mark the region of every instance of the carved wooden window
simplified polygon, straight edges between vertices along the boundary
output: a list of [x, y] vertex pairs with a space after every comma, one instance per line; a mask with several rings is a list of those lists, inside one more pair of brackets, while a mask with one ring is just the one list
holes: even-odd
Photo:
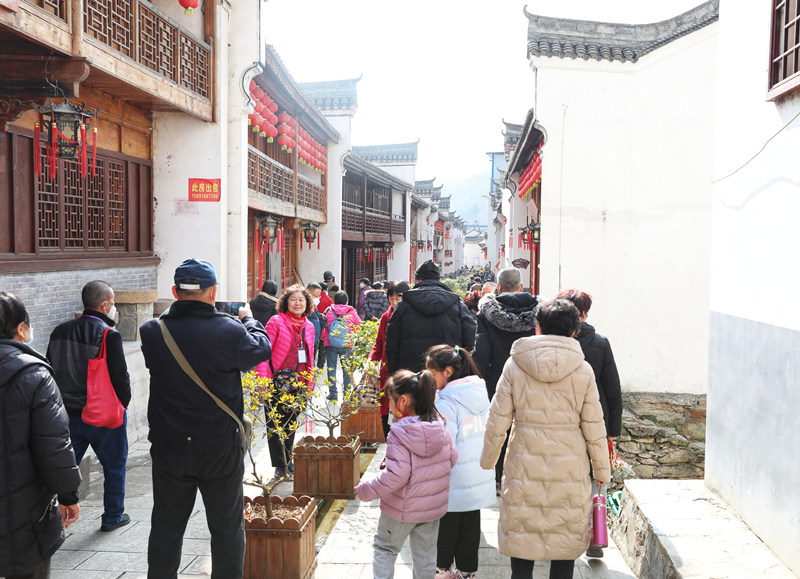
[[[55, 259], [90, 260], [107, 259], [112, 266], [119, 257], [152, 257], [152, 222], [153, 218], [151, 161], [105, 151], [98, 151], [95, 174], [82, 175], [77, 161], [59, 159], [55, 175], [51, 180], [44, 142], [40, 143], [37, 151], [30, 134], [21, 132], [0, 132], [0, 213], [14, 217], [8, 222], [0, 222], [0, 263], [32, 264], [30, 271], [47, 268], [44, 262]], [[41, 175], [34, 175], [33, 154], [40, 155]]]
[[770, 58], [770, 73], [768, 99], [773, 100], [800, 86], [800, 0], [773, 0], [772, 31]]

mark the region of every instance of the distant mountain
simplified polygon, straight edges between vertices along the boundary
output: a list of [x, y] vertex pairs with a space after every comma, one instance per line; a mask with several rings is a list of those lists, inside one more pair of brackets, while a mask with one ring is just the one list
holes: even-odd
[[442, 192], [445, 196], [451, 196], [451, 209], [455, 210], [466, 222], [471, 224], [477, 219], [479, 224], [486, 225], [488, 218], [488, 200], [481, 195], [488, 195], [490, 188], [490, 174], [487, 170], [462, 179], [456, 178], [443, 178], [437, 181], [444, 185]]

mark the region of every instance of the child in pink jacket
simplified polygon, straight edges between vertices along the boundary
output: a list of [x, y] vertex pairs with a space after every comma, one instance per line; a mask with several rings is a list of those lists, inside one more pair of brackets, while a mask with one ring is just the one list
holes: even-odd
[[426, 371], [415, 373], [400, 369], [387, 383], [385, 391], [389, 399], [390, 411], [395, 418], [387, 440], [385, 467], [380, 475], [370, 480], [363, 480], [356, 488], [358, 498], [364, 502], [381, 498], [381, 514], [374, 540], [373, 574], [375, 579], [393, 577], [396, 558], [406, 539], [410, 536], [414, 579], [431, 579], [436, 571], [436, 548], [440, 518], [448, 511], [450, 471], [457, 461], [457, 451], [449, 431], [439, 419], [434, 404], [436, 385], [433, 375]]

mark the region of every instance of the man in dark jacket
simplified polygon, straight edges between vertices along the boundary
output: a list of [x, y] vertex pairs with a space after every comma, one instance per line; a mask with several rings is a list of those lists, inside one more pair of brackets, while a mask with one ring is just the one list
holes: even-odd
[[[473, 358], [486, 383], [489, 399], [493, 398], [497, 384], [510, 353], [511, 346], [517, 339], [534, 335], [536, 326], [535, 316], [539, 300], [536, 296], [523, 292], [520, 271], [513, 267], [500, 270], [497, 279], [497, 296], [490, 292], [480, 299], [477, 320], [478, 327]], [[508, 438], [506, 438], [495, 468], [496, 482], [499, 486], [502, 478], [503, 465]]]
[[208, 388], [241, 419], [244, 411], [241, 373], [268, 359], [271, 353], [269, 340], [263, 326], [252, 317], [249, 305], [239, 309], [239, 320], [214, 309], [216, 294], [216, 272], [210, 263], [192, 258], [184, 261], [175, 271], [173, 293], [177, 299], [159, 320], [150, 320], [141, 326], [142, 351], [150, 374], [149, 418], [154, 502], [148, 550], [148, 572], [150, 577], [175, 577], [179, 568], [184, 529], [192, 512], [198, 488], [202, 495], [211, 537], [212, 577], [242, 577], [245, 545], [243, 511], [243, 454], [238, 424], [184, 371], [166, 345], [160, 325], [164, 323], [188, 363]]
[[404, 292], [401, 300], [394, 311], [387, 325], [385, 346], [388, 372], [392, 374], [399, 369], [406, 369], [416, 372], [424, 369], [424, 355], [429, 347], [440, 344], [459, 346], [469, 351], [474, 347], [476, 326], [469, 312], [458, 296], [439, 280], [441, 273], [439, 266], [432, 260], [427, 260], [416, 270], [414, 289]]
[[[28, 346], [32, 330], [27, 311], [19, 298], [7, 292], [0, 292], [0, 577], [49, 577], [50, 558], [64, 541], [64, 527], [77, 520], [79, 513], [77, 490], [81, 479], [70, 442], [69, 421], [50, 367], [44, 357]], [[55, 506], [54, 498], [57, 494], [59, 507]]]
[[386, 293], [383, 289], [381, 282], [375, 282], [370, 290], [365, 293], [364, 308], [364, 320], [379, 320], [383, 313], [389, 309], [389, 303]]
[[81, 414], [86, 402], [88, 365], [90, 360], [98, 356], [106, 329], [106, 351], [108, 372], [117, 397], [126, 409], [131, 399], [130, 381], [121, 336], [114, 328], [116, 312], [114, 291], [107, 282], [96, 280], [88, 283], [83, 287], [81, 296], [84, 308], [82, 317], [58, 325], [51, 334], [47, 352], [69, 417], [71, 437], [78, 465], [90, 444], [102, 466], [104, 474], [104, 512], [101, 519], [101, 531], [112, 531], [129, 523], [131, 518], [124, 512], [126, 466], [128, 453], [127, 424], [127, 412], [124, 413], [123, 424], [116, 428], [94, 427], [82, 421]]
[[253, 318], [265, 326], [270, 318], [278, 313], [276, 308], [278, 303], [277, 290], [278, 290], [276, 282], [272, 280], [267, 280], [262, 285], [261, 291], [250, 302], [250, 306]]

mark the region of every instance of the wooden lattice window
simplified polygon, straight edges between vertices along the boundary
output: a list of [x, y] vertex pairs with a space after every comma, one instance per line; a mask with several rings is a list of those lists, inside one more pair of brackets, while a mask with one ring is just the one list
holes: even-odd
[[800, 0], [773, 0], [772, 28], [769, 88], [768, 96], [770, 100], [777, 98], [800, 86]]
[[[13, 215], [13, 228], [0, 218], [0, 267], [10, 267], [20, 271], [48, 270], [53, 260], [68, 260], [73, 266], [86, 261], [84, 266], [115, 266], [122, 257], [151, 258], [153, 254], [153, 207], [151, 161], [108, 151], [97, 151], [95, 175], [90, 168], [84, 176], [77, 161], [59, 159], [52, 179], [44, 142], [34, 145], [31, 133], [23, 130], [19, 132], [0, 132], [0, 216]], [[37, 176], [34, 170], [34, 157], [38, 153], [42, 171]]]

